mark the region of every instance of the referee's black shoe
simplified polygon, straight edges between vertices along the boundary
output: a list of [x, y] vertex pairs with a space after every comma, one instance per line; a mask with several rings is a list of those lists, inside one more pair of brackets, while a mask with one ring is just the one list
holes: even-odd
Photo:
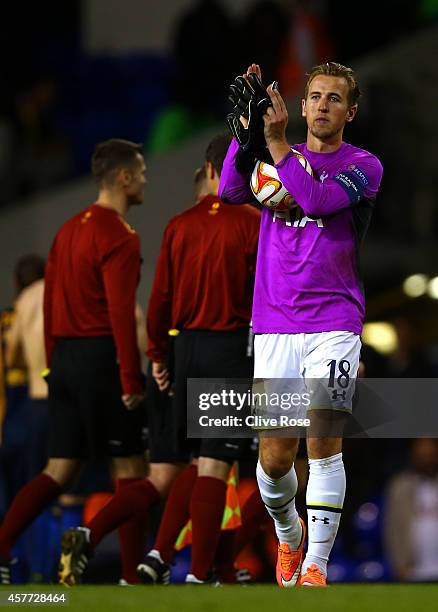
[[8, 560], [0, 558], [0, 585], [3, 586], [10, 585], [11, 583], [11, 562]]
[[157, 585], [155, 584], [168, 585], [170, 582], [170, 566], [162, 560], [160, 553], [153, 548], [146, 556], [143, 562], [137, 566], [137, 575], [144, 584]]
[[88, 564], [89, 559], [91, 556], [91, 551], [89, 541], [89, 529], [82, 527], [78, 527], [67, 530], [63, 535], [61, 542], [61, 556], [59, 564], [58, 573], [59, 583], [68, 586], [75, 586], [80, 584], [83, 574]]
[[237, 569], [235, 573], [236, 583], [242, 586], [246, 586], [252, 584], [253, 584], [253, 579], [251, 574], [247, 568], [243, 568], [241, 569]]

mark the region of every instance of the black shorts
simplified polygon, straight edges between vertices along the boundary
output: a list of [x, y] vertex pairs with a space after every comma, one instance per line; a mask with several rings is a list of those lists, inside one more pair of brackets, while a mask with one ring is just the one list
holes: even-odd
[[53, 353], [49, 383], [49, 458], [85, 458], [106, 455], [112, 457], [125, 457], [141, 453], [143, 449], [141, 434], [144, 414], [143, 405], [132, 411], [128, 411], [121, 400], [123, 392], [121, 386], [115, 346], [112, 335], [86, 338], [66, 338], [58, 340]]
[[181, 458], [173, 447], [172, 441], [174, 424], [173, 425], [174, 415], [173, 397], [169, 396], [167, 391], [161, 392], [152, 375], [152, 367], [150, 363], [148, 371], [146, 385], [146, 405], [148, 428], [148, 439], [149, 459], [151, 463], [177, 463], [181, 462]]
[[148, 415], [150, 461], [156, 463], [187, 463], [194, 457], [202, 456], [232, 463], [243, 458], [250, 448], [251, 439], [232, 438], [228, 439], [187, 439], [187, 378], [231, 378], [253, 380], [253, 358], [247, 356], [248, 342], [248, 329], [232, 332], [217, 332], [194, 330], [183, 330], [173, 341], [173, 360], [174, 397], [169, 397], [167, 393], [160, 392], [149, 371], [147, 386], [146, 400]]

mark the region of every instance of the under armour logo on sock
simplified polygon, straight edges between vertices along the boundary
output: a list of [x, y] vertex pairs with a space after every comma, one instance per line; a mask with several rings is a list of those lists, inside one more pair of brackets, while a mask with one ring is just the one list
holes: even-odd
[[324, 523], [325, 524], [329, 524], [329, 518], [327, 517], [321, 518], [314, 516], [312, 516], [312, 522], [320, 521]]

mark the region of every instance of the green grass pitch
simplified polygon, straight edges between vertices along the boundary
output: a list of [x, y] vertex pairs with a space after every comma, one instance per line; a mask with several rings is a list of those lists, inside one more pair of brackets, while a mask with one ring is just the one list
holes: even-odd
[[[153, 587], [83, 586], [64, 590], [69, 599], [68, 604], [61, 606], [53, 604], [48, 608], [55, 609], [63, 609], [67, 612], [80, 611], [104, 612], [136, 610], [150, 612], [266, 612], [319, 612], [343, 611], [354, 612], [425, 612], [438, 610], [438, 585], [334, 585], [326, 589], [280, 589], [274, 585], [205, 587], [183, 586]], [[23, 587], [0, 588], [2, 603], [4, 605], [5, 590], [16, 593], [62, 591], [59, 587], [26, 586]], [[13, 604], [9, 608], [18, 607], [28, 609], [43, 606], [17, 606]]]

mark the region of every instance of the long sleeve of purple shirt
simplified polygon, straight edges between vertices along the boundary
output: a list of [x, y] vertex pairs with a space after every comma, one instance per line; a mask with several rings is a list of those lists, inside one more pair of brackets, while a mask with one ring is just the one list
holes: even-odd
[[233, 138], [225, 157], [221, 174], [218, 193], [219, 197], [228, 203], [236, 204], [247, 203], [255, 200], [254, 196], [250, 188], [250, 174], [242, 175], [236, 170], [235, 163], [235, 157], [239, 147], [237, 140]]
[[[294, 198], [305, 214], [311, 217], [318, 217], [330, 215], [357, 203], [364, 195], [365, 190], [359, 181], [352, 183], [346, 175], [339, 173], [336, 177], [328, 179], [322, 182], [308, 174], [291, 150], [276, 166], [281, 182]], [[219, 188], [219, 195], [226, 201], [232, 203], [247, 202], [254, 199], [250, 186], [250, 176], [239, 174], [235, 167], [235, 158], [239, 145], [234, 138], [225, 157]], [[372, 164], [363, 158], [361, 165], [362, 169], [373, 171]], [[376, 193], [368, 193], [371, 198]]]

